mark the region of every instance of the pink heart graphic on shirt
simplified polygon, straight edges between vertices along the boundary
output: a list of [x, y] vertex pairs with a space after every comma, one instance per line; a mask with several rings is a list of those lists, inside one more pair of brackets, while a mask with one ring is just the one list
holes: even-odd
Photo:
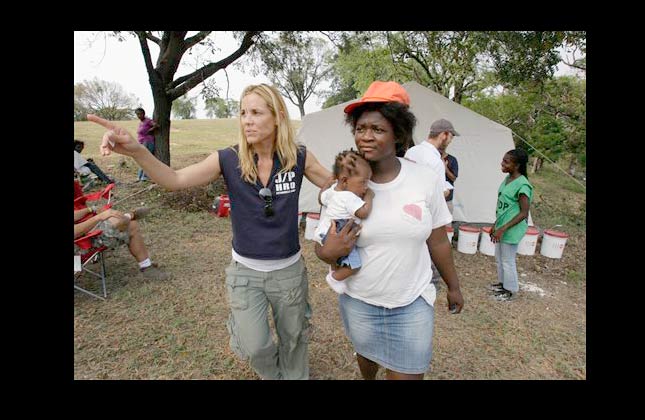
[[422, 220], [422, 212], [421, 208], [417, 205], [413, 204], [406, 204], [403, 208], [404, 212], [414, 217], [420, 221]]

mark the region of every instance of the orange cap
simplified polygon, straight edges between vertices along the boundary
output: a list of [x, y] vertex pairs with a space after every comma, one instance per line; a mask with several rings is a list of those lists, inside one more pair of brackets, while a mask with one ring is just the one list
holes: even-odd
[[385, 82], [381, 81], [374, 81], [368, 88], [361, 99], [344, 107], [344, 113], [349, 113], [358, 106], [370, 102], [398, 102], [410, 106], [410, 99], [408, 94], [404, 88], [399, 83], [392, 81]]

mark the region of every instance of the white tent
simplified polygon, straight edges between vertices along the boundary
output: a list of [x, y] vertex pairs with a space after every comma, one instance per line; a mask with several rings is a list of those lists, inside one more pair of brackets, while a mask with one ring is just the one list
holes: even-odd
[[[413, 136], [416, 145], [426, 140], [433, 121], [444, 118], [452, 122], [460, 136], [454, 138], [447, 151], [458, 159], [459, 173], [455, 184], [453, 220], [471, 223], [493, 223], [495, 219], [495, 209], [497, 198], [497, 190], [505, 175], [501, 171], [501, 160], [506, 152], [515, 148], [512, 138], [511, 130], [414, 82], [408, 82], [403, 85], [410, 97], [411, 103], [410, 109], [418, 119]], [[335, 155], [345, 149], [352, 147], [356, 148], [349, 126], [344, 123], [343, 107], [354, 101], [350, 101], [305, 116], [297, 136], [298, 141], [306, 145], [322, 164], [331, 170]], [[320, 209], [317, 199], [319, 189], [304, 178], [299, 201], [299, 211], [319, 213]]]

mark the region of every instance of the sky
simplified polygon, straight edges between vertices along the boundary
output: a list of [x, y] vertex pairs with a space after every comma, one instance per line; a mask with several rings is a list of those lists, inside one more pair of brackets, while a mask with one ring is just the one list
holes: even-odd
[[[151, 116], [154, 108], [149, 82], [138, 40], [134, 36], [126, 35], [126, 41], [122, 42], [101, 32], [74, 31], [74, 84], [95, 78], [120, 84], [126, 92], [136, 96], [147, 115]], [[229, 78], [228, 97], [239, 101], [240, 94], [246, 85], [269, 82], [263, 75], [254, 76], [248, 72], [244, 73], [233, 65], [229, 65], [226, 70]], [[238, 48], [239, 44], [230, 33], [218, 32], [215, 36], [216, 43], [222, 50], [216, 54], [215, 61], [225, 57]], [[189, 97], [197, 99], [197, 118], [207, 118], [200, 93], [201, 84], [188, 93]], [[185, 55], [176, 77], [192, 72], [197, 68], [193, 56]], [[226, 97], [227, 79], [224, 71], [218, 71], [208, 80], [214, 80], [219, 88], [221, 97]], [[305, 102], [305, 110], [307, 114], [321, 109], [324, 99], [313, 95]], [[297, 107], [285, 98], [291, 119], [300, 120], [300, 113]], [[574, 70], [562, 63], [557, 67], [556, 75], [574, 74]], [[154, 42], [149, 42], [153, 63], [157, 60], [159, 50]]]
[[[126, 92], [135, 95], [148, 116], [152, 115], [154, 104], [145, 66], [139, 43], [134, 36], [126, 35], [126, 41], [120, 42], [114, 38], [98, 32], [74, 31], [74, 84], [95, 78], [120, 84]], [[270, 82], [263, 74], [255, 77], [248, 72], [244, 73], [230, 64], [226, 70], [228, 74], [229, 82], [228, 97], [239, 101], [241, 92], [247, 85]], [[224, 58], [237, 49], [239, 44], [230, 33], [218, 32], [215, 36], [215, 40], [221, 51], [217, 53], [214, 61]], [[176, 78], [193, 71], [197, 68], [193, 57], [186, 54], [174, 78]], [[225, 73], [220, 70], [208, 79], [215, 81], [220, 89], [220, 97], [226, 97], [227, 79]], [[197, 118], [207, 118], [200, 93], [201, 85], [198, 85], [188, 93], [189, 97], [198, 97]], [[310, 113], [320, 110], [324, 100], [312, 94], [305, 104], [305, 112]], [[300, 120], [300, 110], [286, 98], [285, 99], [291, 119]], [[155, 43], [148, 42], [154, 64], [157, 58], [159, 49]]]

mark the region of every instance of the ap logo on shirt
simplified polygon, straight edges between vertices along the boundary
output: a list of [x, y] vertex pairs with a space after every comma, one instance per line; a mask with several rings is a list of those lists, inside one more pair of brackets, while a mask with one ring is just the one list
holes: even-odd
[[295, 172], [292, 171], [284, 173], [280, 173], [275, 176], [276, 195], [286, 194], [290, 193], [294, 193], [296, 190], [296, 184], [293, 180], [295, 177]]

